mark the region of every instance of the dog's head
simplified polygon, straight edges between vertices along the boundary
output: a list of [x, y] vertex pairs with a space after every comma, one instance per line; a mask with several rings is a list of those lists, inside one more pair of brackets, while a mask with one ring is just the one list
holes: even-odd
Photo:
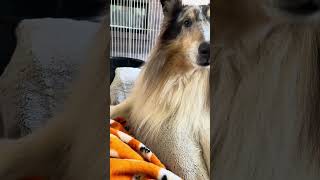
[[160, 37], [160, 45], [164, 47], [171, 54], [179, 54], [185, 61], [189, 62], [197, 67], [205, 67], [210, 65], [209, 61], [210, 59], [210, 9], [209, 5], [189, 5], [183, 4], [181, 0], [161, 0], [164, 16], [164, 20]]

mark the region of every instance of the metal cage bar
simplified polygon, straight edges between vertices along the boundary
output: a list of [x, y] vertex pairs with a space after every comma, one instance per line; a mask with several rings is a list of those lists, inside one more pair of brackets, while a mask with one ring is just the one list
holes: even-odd
[[111, 43], [111, 56], [116, 57], [125, 57], [146, 60], [150, 51], [154, 45], [157, 37], [160, 31], [160, 24], [163, 17], [162, 12], [161, 5], [159, 0], [111, 0], [111, 26], [111, 34], [112, 38]]

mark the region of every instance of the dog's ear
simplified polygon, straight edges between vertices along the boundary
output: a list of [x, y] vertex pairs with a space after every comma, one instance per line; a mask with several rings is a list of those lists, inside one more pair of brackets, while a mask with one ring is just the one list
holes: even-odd
[[182, 4], [181, 0], [160, 0], [162, 7], [164, 15], [164, 16], [168, 16], [169, 15], [173, 12], [175, 8], [183, 6], [182, 5]]

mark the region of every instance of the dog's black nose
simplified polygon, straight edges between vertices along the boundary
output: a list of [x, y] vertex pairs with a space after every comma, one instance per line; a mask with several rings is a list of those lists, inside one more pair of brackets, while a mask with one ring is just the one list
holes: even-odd
[[200, 56], [210, 56], [210, 43], [208, 42], [204, 42], [200, 44], [199, 48], [199, 52]]
[[320, 0], [280, 0], [280, 8], [285, 11], [291, 14], [298, 15], [302, 15], [304, 16], [311, 15], [319, 11], [320, 11]]
[[198, 64], [202, 66], [206, 66], [210, 65], [210, 43], [208, 42], [204, 42], [202, 43], [201, 43], [198, 50], [199, 56], [198, 60]]

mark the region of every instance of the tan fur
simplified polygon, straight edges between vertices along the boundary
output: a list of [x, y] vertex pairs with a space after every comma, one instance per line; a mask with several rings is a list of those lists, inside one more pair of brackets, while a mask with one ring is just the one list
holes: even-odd
[[193, 8], [189, 8], [191, 9], [186, 10], [186, 12], [182, 14], [179, 18], [180, 21], [186, 18], [190, 18], [191, 20], [195, 20], [196, 18], [196, 10]]
[[105, 20], [94, 40], [88, 58], [90, 59], [89, 63], [84, 66], [80, 77], [73, 88], [73, 93], [65, 105], [65, 111], [50, 120], [47, 126], [26, 137], [16, 140], [0, 141], [0, 179], [13, 180], [26, 176], [35, 176], [42, 175], [49, 179], [72, 180], [79, 180], [106, 179], [107, 175], [105, 164], [106, 160], [107, 144], [106, 140], [107, 136], [106, 128], [107, 107], [108, 88], [107, 65], [106, 61], [109, 53], [108, 46], [107, 23]]
[[276, 7], [276, 1], [260, 0], [256, 1], [246, 0], [239, 1], [233, 0], [217, 0], [215, 4], [214, 19], [215, 43], [213, 59], [214, 63], [212, 76], [212, 104], [213, 112], [212, 117], [213, 121], [212, 138], [212, 158], [211, 170], [214, 179], [224, 180], [235, 179], [241, 180], [256, 179], [263, 180], [304, 179], [311, 180], [320, 178], [319, 137], [319, 104], [317, 104], [319, 96], [319, 71], [320, 25], [316, 22], [311, 21], [306, 17], [297, 21], [291, 17], [276, 13], [271, 7]]
[[135, 136], [149, 147], [160, 159], [168, 168], [181, 177], [188, 180], [199, 179], [204, 180], [209, 179], [210, 145], [210, 128], [209, 78], [210, 71], [208, 67], [199, 67], [195, 64], [196, 54], [190, 56], [188, 53], [199, 46], [200, 42], [203, 38], [201, 34], [194, 28], [190, 34], [182, 32], [176, 40], [172, 41], [169, 45], [157, 44], [150, 56], [140, 75], [130, 96], [123, 102], [116, 106], [112, 106], [110, 110], [111, 119], [120, 116], [126, 117], [131, 128]]

